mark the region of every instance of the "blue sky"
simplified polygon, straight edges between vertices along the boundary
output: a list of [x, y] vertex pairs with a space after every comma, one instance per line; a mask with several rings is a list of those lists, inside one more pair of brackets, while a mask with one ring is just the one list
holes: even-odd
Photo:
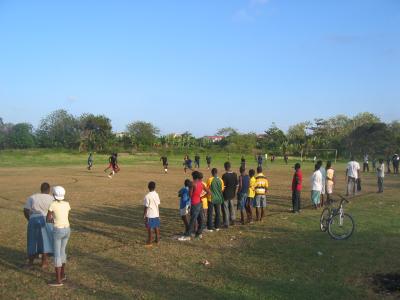
[[213, 134], [218, 128], [229, 126], [245, 131], [261, 132], [274, 122], [284, 129], [297, 122], [340, 114], [354, 115], [359, 112], [368, 111], [375, 113], [385, 121], [400, 119], [400, 0], [274, 0], [126, 1], [77, 0], [59, 1], [24, 1], [0, 0], [0, 117], [9, 122], [30, 122], [36, 127], [43, 116], [56, 109], [64, 108], [76, 115], [86, 112], [106, 115], [111, 119], [115, 131], [122, 131], [129, 122], [140, 120], [152, 122], [165, 133], [189, 130], [196, 135]]

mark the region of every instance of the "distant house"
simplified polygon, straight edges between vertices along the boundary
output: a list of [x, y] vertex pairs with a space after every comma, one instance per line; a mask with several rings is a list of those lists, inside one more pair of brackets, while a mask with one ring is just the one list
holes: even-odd
[[125, 132], [118, 132], [114, 134], [116, 135], [115, 136], [118, 138], [122, 138], [128, 134]]
[[216, 143], [221, 141], [226, 138], [223, 136], [205, 136], [204, 138], [212, 142], [212, 143]]

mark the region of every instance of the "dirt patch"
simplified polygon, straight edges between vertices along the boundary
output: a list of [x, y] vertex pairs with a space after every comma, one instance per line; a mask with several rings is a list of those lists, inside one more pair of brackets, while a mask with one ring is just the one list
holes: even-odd
[[392, 273], [390, 274], [375, 274], [373, 277], [374, 292], [381, 294], [390, 295], [396, 294], [400, 292], [400, 273]]

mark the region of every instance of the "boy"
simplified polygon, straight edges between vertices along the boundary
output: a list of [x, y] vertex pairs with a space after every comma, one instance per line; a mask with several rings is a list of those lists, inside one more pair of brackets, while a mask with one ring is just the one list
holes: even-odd
[[87, 169], [90, 170], [92, 169], [93, 165], [93, 156], [92, 152], [90, 152], [87, 163], [88, 165]]
[[168, 158], [166, 156], [162, 156], [160, 159], [160, 161], [162, 160], [164, 171], [166, 175], [168, 172]]
[[[209, 200], [209, 204], [207, 213], [208, 217], [207, 224], [207, 229], [210, 231], [214, 230], [218, 231], [220, 230], [221, 216], [221, 206], [224, 201], [223, 193], [224, 189], [224, 184], [223, 180], [218, 177], [218, 170], [214, 167], [211, 172], [212, 176], [207, 180], [207, 186], [210, 191]], [[215, 214], [214, 227], [213, 224], [213, 213], [215, 210]]]
[[[204, 175], [202, 174], [204, 173], [199, 172], [199, 179], [202, 183], [203, 185], [203, 190], [200, 196], [201, 198], [203, 212], [202, 210], [203, 215], [204, 225], [205, 226], [206, 224], [206, 218], [208, 214], [208, 194], [206, 190], [208, 189], [206, 183], [203, 182]], [[208, 230], [208, 229], [204, 231], [207, 232], [212, 232], [212, 230]]]
[[236, 196], [236, 192], [238, 184], [238, 179], [237, 174], [231, 171], [231, 166], [230, 162], [225, 162], [224, 167], [226, 172], [222, 177], [223, 182], [225, 187], [224, 194], [223, 214], [224, 224], [224, 228], [228, 228], [230, 224], [234, 226], [236, 217], [235, 213], [235, 209], [234, 200]]
[[255, 195], [255, 183], [256, 185], [255, 170], [253, 169], [252, 168], [249, 172], [250, 181], [249, 186], [247, 202], [246, 204], [247, 218], [248, 223], [252, 223], [253, 221], [252, 211], [252, 207]]
[[383, 193], [383, 186], [385, 174], [385, 168], [383, 159], [379, 159], [379, 163], [377, 169], [378, 188], [378, 193]]
[[292, 212], [294, 213], [298, 213], [300, 212], [301, 202], [302, 180], [303, 178], [300, 163], [296, 163], [294, 167], [295, 171], [292, 182], [292, 205], [293, 209]]
[[[262, 167], [258, 167], [257, 170], [256, 182], [255, 187], [255, 194], [254, 205], [256, 208], [256, 215], [257, 221], [262, 222], [262, 220], [264, 216], [264, 207], [265, 209], [267, 205], [266, 202], [266, 196], [269, 185], [268, 181], [262, 172]], [[261, 212], [260, 214], [260, 210], [261, 208]]]
[[148, 184], [149, 193], [145, 196], [144, 201], [144, 215], [143, 215], [145, 223], [148, 233], [148, 239], [146, 244], [147, 248], [152, 246], [152, 230], [154, 230], [156, 238], [155, 239], [155, 243], [159, 243], [160, 239], [160, 227], [159, 210], [160, 200], [159, 196], [155, 190], [156, 188], [156, 183], [152, 181]]
[[192, 161], [187, 154], [184, 159], [184, 173], [188, 172], [187, 171], [187, 169], [192, 170]]
[[190, 196], [189, 198], [190, 189], [192, 186], [192, 182], [188, 179], [186, 179], [184, 183], [184, 187], [178, 192], [178, 196], [180, 197], [180, 215], [184, 224], [185, 228], [185, 232], [189, 231], [188, 230], [189, 224], [188, 217], [190, 209]]
[[244, 219], [244, 213], [246, 209], [246, 205], [248, 196], [248, 192], [250, 185], [250, 179], [249, 175], [246, 174], [245, 169], [243, 166], [240, 169], [239, 183], [237, 195], [238, 195], [238, 207], [240, 208], [241, 218], [241, 224], [243, 225], [245, 224]]
[[196, 153], [195, 160], [195, 168], [199, 169], [200, 167], [200, 156], [197, 154]]
[[208, 170], [210, 170], [211, 164], [211, 159], [212, 159], [210, 155], [207, 155], [206, 158], [207, 166]]
[[104, 170], [106, 171], [105, 172], [109, 169], [110, 169], [111, 167], [112, 171], [108, 176], [111, 180], [114, 174], [115, 176], [115, 173], [118, 173], [120, 169], [118, 165], [118, 155], [117, 153], [113, 153], [109, 158], [109, 163], [110, 163], [108, 168]]

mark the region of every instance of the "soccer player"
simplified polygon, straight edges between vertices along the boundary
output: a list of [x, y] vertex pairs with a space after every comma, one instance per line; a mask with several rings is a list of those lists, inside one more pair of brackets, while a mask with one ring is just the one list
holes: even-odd
[[111, 180], [115, 173], [118, 173], [120, 169], [118, 165], [118, 155], [117, 153], [113, 153], [109, 158], [109, 165], [107, 169], [105, 169], [105, 173], [108, 169], [110, 169], [111, 167], [112, 171], [108, 176]]
[[207, 155], [206, 157], [207, 167], [209, 171], [211, 167], [211, 161], [212, 159], [210, 155]]
[[93, 161], [94, 161], [93, 157], [93, 153], [91, 152], [90, 152], [87, 162], [88, 166], [87, 169], [90, 170], [92, 169], [93, 165]]
[[158, 193], [155, 191], [156, 187], [156, 182], [149, 182], [148, 186], [149, 192], [144, 199], [144, 214], [143, 216], [148, 233], [148, 238], [146, 246], [151, 247], [152, 245], [152, 229], [155, 233], [155, 243], [159, 243], [160, 239], [160, 224], [159, 211], [160, 199]]
[[160, 159], [160, 161], [162, 161], [165, 174], [169, 173], [168, 172], [168, 158], [166, 156], [162, 156]]
[[200, 167], [200, 156], [197, 154], [196, 153], [195, 160], [195, 168], [199, 169]]
[[259, 154], [257, 158], [258, 166], [258, 167], [262, 167], [263, 163], [263, 157], [260, 155]]
[[184, 158], [184, 164], [183, 162], [184, 167], [184, 171], [186, 174], [187, 170], [187, 169], [192, 170], [192, 161], [187, 154]]

